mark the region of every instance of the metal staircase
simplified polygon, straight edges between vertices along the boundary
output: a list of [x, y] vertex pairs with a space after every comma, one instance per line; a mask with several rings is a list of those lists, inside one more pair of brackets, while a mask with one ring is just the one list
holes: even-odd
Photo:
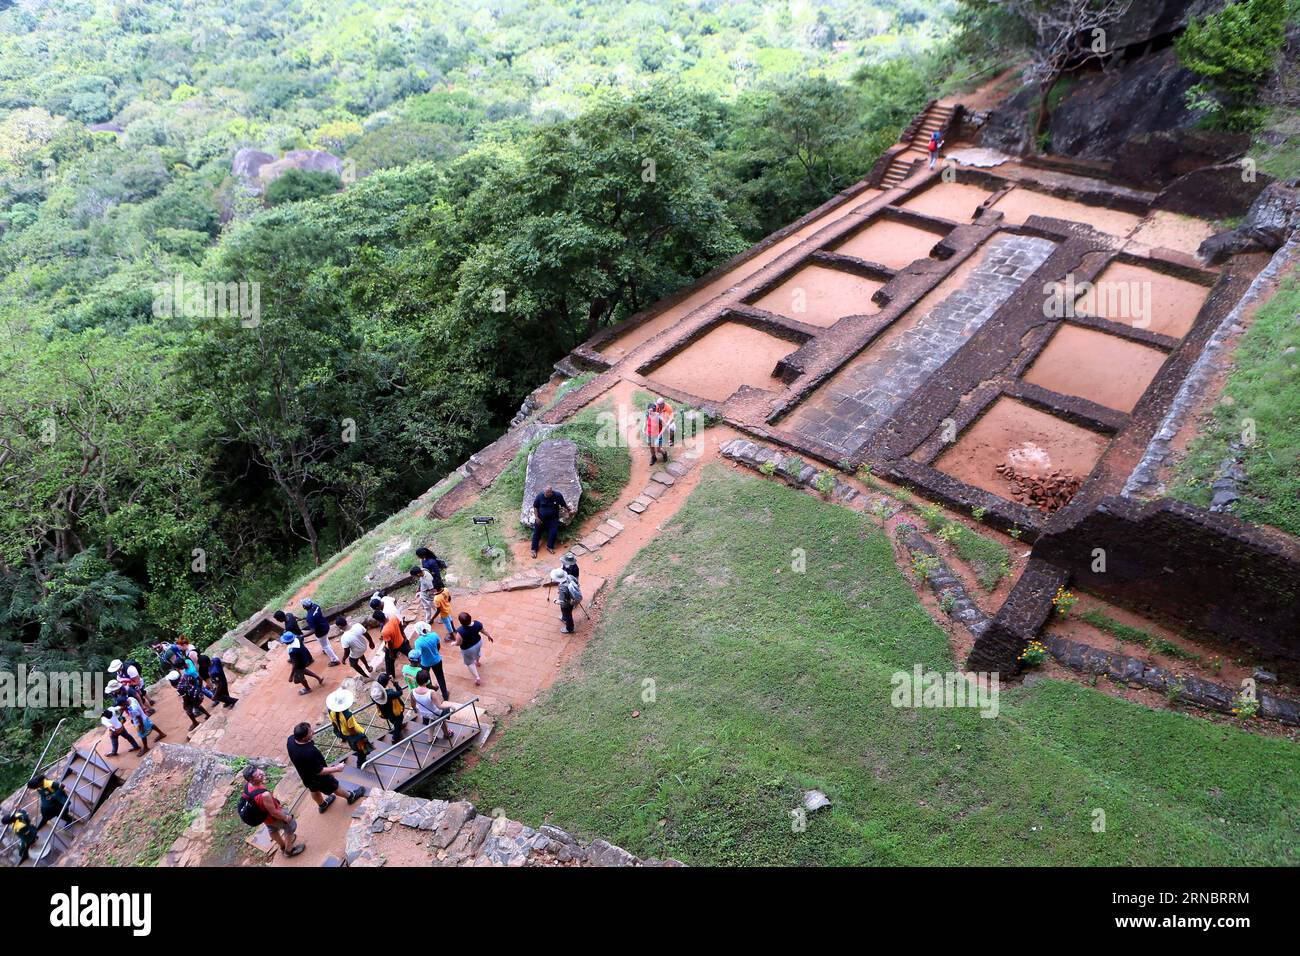
[[[5, 828], [0, 841], [0, 858], [11, 865], [28, 866], [52, 866], [66, 852], [105, 797], [115, 778], [113, 769], [98, 752], [99, 742], [88, 750], [77, 748], [49, 763], [44, 763], [49, 751], [63, 724], [61, 720], [51, 735], [31, 775], [39, 775], [60, 782], [68, 795], [68, 800], [59, 816], [42, 827], [25, 861], [17, 863], [19, 841], [11, 829]], [[6, 808], [6, 812], [21, 809], [26, 811], [34, 823], [40, 819], [39, 797], [36, 791], [25, 791], [12, 808]]]

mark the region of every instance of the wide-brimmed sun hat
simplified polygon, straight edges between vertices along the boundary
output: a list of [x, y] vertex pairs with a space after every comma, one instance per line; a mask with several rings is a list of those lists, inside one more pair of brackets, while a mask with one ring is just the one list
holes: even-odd
[[174, 683], [178, 680], [180, 675], [178, 671], [172, 670], [166, 675], [166, 679], [170, 682]]
[[106, 683], [105, 690], [106, 694], [115, 694], [123, 688], [119, 680], [113, 680]]
[[387, 699], [387, 690], [377, 682], [371, 684], [369, 690], [369, 694], [372, 700], [377, 704], [383, 704]]
[[550, 573], [550, 577], [552, 581], [558, 584], [563, 583], [569, 575], [561, 568], [555, 568]]
[[326, 700], [326, 706], [329, 711], [334, 712], [340, 712], [349, 709], [356, 700], [352, 692], [343, 688], [339, 688], [330, 694]]
[[123, 667], [123, 662], [119, 659], [114, 659], [107, 668], [107, 673], [115, 674]]

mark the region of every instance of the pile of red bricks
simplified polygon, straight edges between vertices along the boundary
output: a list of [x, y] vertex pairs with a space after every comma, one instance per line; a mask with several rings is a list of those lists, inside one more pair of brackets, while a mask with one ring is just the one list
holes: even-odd
[[1067, 472], [1053, 471], [1041, 476], [1036, 473], [1026, 473], [1018, 471], [1009, 464], [998, 464], [997, 471], [1010, 483], [1012, 499], [1047, 513], [1053, 512], [1066, 504], [1080, 488], [1083, 479]]

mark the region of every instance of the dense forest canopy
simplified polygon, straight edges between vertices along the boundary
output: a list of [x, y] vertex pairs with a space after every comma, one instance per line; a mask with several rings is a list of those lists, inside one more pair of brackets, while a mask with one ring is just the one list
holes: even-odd
[[[587, 2], [428, 0], [18, 2], [0, 7], [0, 578], [0, 666], [93, 667], [156, 636], [184, 632], [202, 645], [254, 610], [297, 574], [374, 525], [501, 431], [522, 398], [574, 344], [686, 283], [860, 178], [960, 59], [948, 43], [954, 4], [924, 0]], [[340, 170], [295, 172], [266, 189], [231, 170], [237, 151], [321, 150], [336, 156]], [[39, 714], [8, 715], [6, 752], [28, 739]], [[213, 288], [242, 307], [211, 309]]]

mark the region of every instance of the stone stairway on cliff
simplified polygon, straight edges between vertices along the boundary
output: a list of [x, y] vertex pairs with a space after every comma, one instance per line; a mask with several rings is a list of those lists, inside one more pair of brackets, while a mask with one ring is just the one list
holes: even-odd
[[897, 153], [881, 178], [880, 185], [882, 189], [889, 189], [899, 184], [910, 174], [913, 164], [918, 160], [924, 160], [928, 158], [927, 146], [932, 133], [936, 131], [942, 132], [949, 123], [955, 107], [936, 103], [930, 105], [907, 141], [908, 146]]

